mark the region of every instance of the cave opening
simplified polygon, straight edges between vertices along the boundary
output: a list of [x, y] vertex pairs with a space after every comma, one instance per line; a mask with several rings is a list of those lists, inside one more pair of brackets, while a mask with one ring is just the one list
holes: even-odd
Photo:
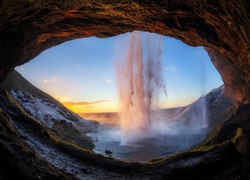
[[[1, 166], [7, 167], [0, 171], [0, 178], [13, 179], [13, 178], [30, 179], [40, 178], [45, 179], [184, 179], [244, 179], [249, 178], [249, 141], [250, 134], [249, 119], [250, 115], [249, 73], [249, 26], [248, 5], [247, 1], [204, 1], [178, 1], [174, 2], [142, 1], [107, 2], [83, 1], [72, 1], [53, 3], [44, 1], [40, 3], [36, 1], [10, 1], [4, 0], [1, 7], [0, 80], [2, 86], [12, 78], [6, 76], [18, 65], [24, 64], [45, 50], [66, 41], [78, 38], [94, 36], [101, 37], [109, 37], [138, 29], [175, 37], [192, 46], [203, 45], [223, 79], [224, 86], [216, 90], [223, 90], [218, 100], [215, 91], [211, 91], [208, 101], [217, 117], [212, 115], [211, 124], [216, 127], [211, 137], [202, 142], [200, 146], [193, 151], [190, 150], [169, 158], [156, 160], [146, 163], [129, 163], [91, 153], [73, 145], [63, 144], [51, 135], [48, 130], [34, 120], [22, 109], [11, 95], [12, 91], [0, 91], [0, 122], [1, 132], [0, 145], [2, 162]], [[59, 155], [53, 162], [45, 158], [36, 150], [45, 143], [49, 149], [57, 149], [46, 157], [53, 157]], [[74, 121], [69, 122], [64, 119], [63, 123], [56, 123], [57, 133], [63, 132], [66, 126]], [[42, 80], [53, 81], [57, 81], [57, 77], [53, 76]], [[227, 108], [222, 109], [230, 100], [234, 102]], [[10, 86], [20, 88], [22, 84], [15, 83]], [[31, 100], [32, 96], [25, 96], [24, 101]], [[29, 83], [23, 82], [28, 87], [23, 89], [29, 92]], [[47, 103], [48, 110], [52, 109], [53, 105]], [[20, 79], [18, 74], [11, 80]], [[16, 95], [21, 97], [25, 94], [21, 93]], [[71, 113], [65, 115], [74, 118]], [[24, 132], [29, 133], [29, 137], [25, 136]], [[35, 90], [38, 95], [43, 93]], [[40, 140], [40, 144], [35, 140]], [[48, 152], [45, 147], [44, 152]]]
[[[120, 115], [116, 112], [121, 112], [121, 103], [118, 96], [117, 89], [117, 75], [115, 71], [115, 61], [124, 58], [128, 52], [128, 44], [131, 33], [127, 33], [115, 37], [104, 39], [99, 39], [94, 37], [69, 41], [45, 51], [28, 63], [14, 68], [20, 73], [29, 81], [40, 89], [46, 92], [52, 96], [65, 106], [85, 119], [97, 121], [100, 123], [98, 128], [96, 127], [84, 132], [90, 137], [94, 143], [94, 151], [101, 154], [111, 156], [118, 159], [134, 161], [148, 161], [154, 158], [171, 156], [171, 154], [185, 150], [193, 146], [204, 139], [210, 127], [204, 126], [204, 122], [210, 115], [205, 114], [204, 108], [218, 101], [219, 93], [223, 90], [221, 77], [211, 62], [207, 52], [201, 47], [192, 47], [187, 45], [176, 39], [164, 36], [162, 37], [162, 53], [160, 57], [163, 77], [166, 86], [167, 98], [161, 95], [157, 101], [159, 109], [154, 110], [155, 119], [159, 119], [157, 123], [152, 124], [155, 133], [152, 137], [138, 138], [136, 133], [133, 138], [138, 140], [131, 143], [122, 143], [122, 139], [124, 135], [120, 131]], [[55, 119], [61, 117], [51, 116], [50, 120], [54, 121], [54, 125], [48, 125], [48, 120], [42, 120], [45, 125], [57, 131], [63, 131], [68, 128], [67, 125], [63, 128], [59, 125], [55, 123]], [[209, 95], [209, 99], [205, 100], [206, 95], [215, 88], [217, 88], [217, 94]], [[23, 106], [28, 109], [31, 114], [36, 112], [30, 110], [36, 106], [26, 107], [27, 103]], [[141, 32], [142, 37], [152, 33]], [[41, 104], [37, 111], [43, 111]], [[44, 114], [51, 113], [45, 109]]]
[[[25, 1], [9, 1], [3, 0], [1, 4], [0, 53], [0, 81], [2, 85], [6, 85], [7, 77], [15, 67], [29, 61], [45, 50], [66, 41], [78, 38], [94, 36], [101, 37], [108, 37], [135, 30], [144, 30], [174, 37], [192, 46], [200, 45], [204, 46], [214, 65], [219, 71], [224, 83], [224, 89], [219, 100], [213, 90], [208, 99], [211, 107], [219, 116], [213, 118], [213, 124], [216, 128], [211, 137], [202, 142], [200, 146], [193, 151], [189, 150], [163, 160], [159, 159], [146, 163], [129, 163], [106, 157], [80, 149], [73, 144], [63, 143], [52, 135], [50, 131], [24, 111], [12, 95], [23, 98], [23, 102], [32, 99], [32, 97], [6, 90], [0, 92], [0, 124], [1, 132], [0, 145], [2, 162], [0, 166], [5, 168], [0, 173], [0, 178], [9, 179], [17, 178], [22, 179], [139, 179], [206, 179], [245, 179], [249, 177], [249, 121], [249, 104], [250, 100], [249, 79], [249, 26], [248, 5], [247, 1], [182, 1], [171, 2], [145, 1], [104, 2], [86, 1], [49, 2]], [[68, 121], [64, 119], [60, 123], [52, 118], [56, 128], [55, 133], [70, 138], [75, 142], [80, 142], [76, 135], [68, 137], [64, 132], [66, 128], [71, 129], [76, 121]], [[39, 104], [33, 102], [26, 106], [39, 110], [39, 105], [46, 104], [49, 110], [59, 106], [54, 106], [46, 100], [42, 102], [40, 98]], [[20, 75], [13, 76], [15, 84], [10, 88], [26, 86], [25, 90], [29, 89], [30, 83], [19, 84]], [[226, 104], [223, 100], [224, 94], [234, 103], [227, 108], [221, 108]], [[45, 79], [47, 84], [55, 82], [59, 79], [55, 75]], [[47, 157], [59, 157], [51, 161], [38, 154], [43, 151], [48, 153]], [[61, 111], [61, 115], [67, 116], [77, 120], [75, 116], [69, 112]], [[43, 95], [38, 90], [33, 90], [38, 95]], [[42, 118], [42, 113], [36, 118]], [[73, 162], [73, 158], [78, 160]]]

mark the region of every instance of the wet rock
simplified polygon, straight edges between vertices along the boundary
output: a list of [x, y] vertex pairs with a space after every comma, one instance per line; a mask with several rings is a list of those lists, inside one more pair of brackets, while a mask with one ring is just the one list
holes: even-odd
[[248, 141], [248, 138], [245, 136], [241, 136], [237, 138], [236, 141], [236, 146], [238, 151], [243, 154], [247, 154], [248, 150], [248, 148], [250, 145]]
[[114, 153], [113, 152], [109, 150], [105, 150], [105, 154], [110, 156]]

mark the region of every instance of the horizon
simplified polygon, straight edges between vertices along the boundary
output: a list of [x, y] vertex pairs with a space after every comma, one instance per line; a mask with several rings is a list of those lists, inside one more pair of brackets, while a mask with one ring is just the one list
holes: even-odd
[[[105, 113], [118, 112], [120, 104], [117, 92], [115, 69], [115, 60], [126, 55], [126, 47], [128, 43], [129, 32], [115, 37], [101, 39], [94, 37], [72, 40], [53, 47], [43, 52], [31, 61], [15, 68], [20, 74], [37, 87], [52, 96], [71, 110], [76, 113]], [[160, 98], [159, 107], [164, 109], [169, 108], [176, 108], [186, 106], [198, 99], [202, 94], [206, 94], [215, 88], [220, 87], [223, 83], [219, 74], [213, 65], [207, 53], [203, 47], [192, 47], [185, 44], [179, 40], [170, 37], [162, 36], [163, 45], [161, 59], [163, 70], [163, 76], [166, 84], [168, 99]]]
[[[106, 113], [119, 113], [122, 111], [114, 111], [112, 112], [77, 112], [77, 114], [91, 114]], [[189, 103], [188, 105], [176, 107], [172, 107], [159, 109], [154, 109], [151, 111], [158, 110], [168, 110], [173, 109], [184, 108], [190, 105]]]

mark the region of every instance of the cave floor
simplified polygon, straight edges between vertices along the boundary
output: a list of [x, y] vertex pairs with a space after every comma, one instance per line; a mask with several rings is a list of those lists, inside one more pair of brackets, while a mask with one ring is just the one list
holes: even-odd
[[[234, 115], [221, 125], [216, 132], [216, 133], [195, 148], [172, 156], [166, 159], [162, 158], [153, 160], [145, 163], [133, 162], [125, 162], [114, 159], [110, 157], [105, 157], [78, 146], [76, 144], [67, 142], [60, 139], [48, 129], [25, 113], [4, 91], [0, 94], [1, 102], [0, 123], [1, 132], [0, 135], [0, 155], [5, 158], [1, 162], [0, 167], [4, 167], [0, 174], [3, 179], [19, 178], [28, 179], [125, 179], [177, 179], [185, 177], [185, 179], [226, 179], [249, 178], [250, 172], [249, 153], [248, 155], [246, 140], [249, 140], [249, 127], [245, 124], [249, 124], [250, 105], [241, 106], [236, 109]], [[11, 174], [6, 173], [5, 168], [12, 172]], [[226, 136], [224, 134], [225, 128], [228, 132]]]

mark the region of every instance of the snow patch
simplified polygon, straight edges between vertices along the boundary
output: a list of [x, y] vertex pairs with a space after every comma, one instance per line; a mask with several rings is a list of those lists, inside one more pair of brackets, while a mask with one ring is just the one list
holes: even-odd
[[24, 109], [26, 112], [36, 119], [42, 123], [47, 127], [51, 129], [53, 126], [54, 122], [59, 122], [63, 120], [67, 122], [67, 123], [71, 123], [76, 129], [81, 130], [83, 129], [81, 128], [91, 127], [92, 123], [91, 121], [88, 121], [76, 116], [76, 118], [72, 119], [70, 119], [70, 113], [66, 111], [66, 112], [62, 109], [58, 107], [54, 104], [50, 102], [48, 102], [48, 100], [44, 98], [34, 97], [32, 95], [19, 91], [15, 92], [14, 90], [10, 90], [12, 95]]

